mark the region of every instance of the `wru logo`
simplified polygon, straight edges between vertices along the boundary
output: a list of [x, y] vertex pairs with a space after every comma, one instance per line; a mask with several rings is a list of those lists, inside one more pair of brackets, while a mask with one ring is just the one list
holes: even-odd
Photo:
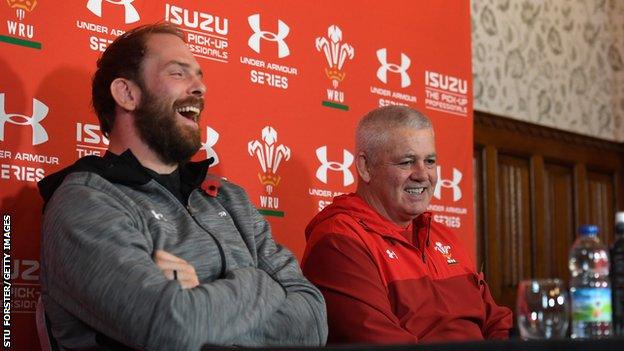
[[[16, 8], [16, 16], [20, 22], [25, 18], [26, 12], [32, 12], [34, 8], [35, 8], [37, 4], [37, 0], [6, 0], [10, 8]], [[31, 35], [29, 38], [33, 37]]]
[[441, 166], [437, 166], [437, 171], [438, 181], [435, 187], [434, 195], [437, 199], [441, 199], [441, 187], [450, 188], [453, 190], [453, 201], [459, 201], [462, 197], [462, 193], [461, 188], [458, 186], [462, 179], [462, 173], [454, 167], [453, 170], [453, 179], [451, 180], [441, 178]]
[[112, 4], [124, 6], [125, 14], [125, 20], [124, 18], [126, 24], [136, 22], [140, 20], [140, 16], [135, 8], [132, 4], [133, 0], [88, 0], [87, 7], [92, 13], [101, 18], [102, 16], [102, 5], [103, 1], [105, 1]]
[[354, 48], [350, 45], [346, 43], [341, 44], [342, 38], [342, 31], [337, 25], [331, 25], [328, 29], [327, 34], [328, 39], [324, 37], [320, 37], [316, 38], [316, 48], [320, 53], [321, 49], [324, 53], [328, 63], [329, 69], [327, 67], [325, 70], [327, 76], [332, 82], [334, 89], [338, 87], [339, 82], [343, 81], [346, 74], [342, 72], [342, 68], [347, 58], [353, 59], [354, 55]]
[[[36, 145], [44, 143], [49, 139], [46, 130], [40, 123], [47, 115], [49, 108], [43, 103], [37, 99], [33, 99], [33, 116], [27, 116], [19, 114], [7, 114], [5, 111], [5, 95], [3, 92], [0, 96], [0, 141], [4, 141], [4, 129], [7, 122], [12, 124], [21, 125], [30, 125], [32, 129], [32, 145]], [[20, 118], [25, 121], [17, 121], [13, 118]]]
[[316, 177], [321, 181], [327, 185], [327, 180], [328, 170], [339, 171], [343, 172], [343, 186], [347, 186], [354, 183], [354, 177], [349, 168], [354, 162], [354, 156], [347, 150], [343, 149], [343, 162], [341, 163], [327, 160], [327, 146], [323, 146], [316, 149], [316, 153], [317, 157], [321, 163], [316, 172]]
[[409, 57], [403, 53], [401, 53], [401, 64], [399, 65], [392, 63], [387, 63], [387, 51], [386, 47], [381, 49], [377, 50], [377, 58], [381, 65], [377, 71], [377, 76], [380, 81], [387, 84], [387, 72], [389, 71], [395, 73], [401, 74], [401, 87], [403, 88], [408, 87], [411, 83], [411, 79], [407, 73], [407, 69], [411, 66], [411, 61]]
[[258, 53], [260, 53], [260, 39], [277, 42], [278, 48], [278, 57], [281, 58], [289, 56], [290, 52], [289, 48], [284, 39], [288, 36], [290, 30], [287, 24], [278, 19], [278, 32], [277, 34], [270, 32], [261, 30], [260, 25], [260, 14], [255, 14], [248, 17], [248, 22], [251, 28], [254, 32], [248, 40], [248, 46]]
[[290, 149], [283, 145], [277, 145], [277, 133], [274, 128], [270, 126], [267, 126], [262, 129], [262, 137], [263, 143], [257, 140], [252, 141], [248, 143], [248, 151], [251, 156], [257, 156], [263, 172], [258, 174], [260, 181], [265, 187], [267, 193], [271, 194], [273, 190], [279, 183], [281, 178], [277, 173], [278, 168], [282, 160], [287, 161], [290, 159]]

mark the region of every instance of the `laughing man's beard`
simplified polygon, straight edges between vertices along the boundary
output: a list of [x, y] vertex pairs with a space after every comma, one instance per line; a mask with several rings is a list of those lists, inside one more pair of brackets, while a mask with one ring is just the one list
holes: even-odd
[[194, 128], [187, 126], [180, 126], [176, 121], [176, 113], [173, 106], [169, 106], [146, 89], [143, 89], [141, 103], [135, 111], [135, 125], [142, 140], [157, 154], [161, 161], [167, 164], [177, 164], [186, 162], [200, 149], [201, 145], [199, 128]]

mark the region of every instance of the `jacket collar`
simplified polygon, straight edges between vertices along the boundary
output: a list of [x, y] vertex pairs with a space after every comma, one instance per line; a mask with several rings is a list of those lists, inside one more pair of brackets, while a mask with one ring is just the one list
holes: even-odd
[[[108, 175], [110, 178], [105, 178], [113, 182], [131, 186], [134, 184], [144, 184], [153, 178], [140, 163], [133, 153], [128, 149], [120, 155], [116, 155], [110, 152], [105, 153], [104, 159], [109, 159], [113, 165]], [[180, 175], [181, 184], [182, 183], [193, 188], [198, 187], [206, 177], [209, 167], [213, 162], [215, 158], [210, 158], [199, 162], [188, 162], [180, 164], [178, 168]]]
[[[39, 191], [46, 204], [57, 189], [62, 183], [66, 176], [72, 173], [85, 171], [95, 173], [113, 183], [134, 187], [140, 186], [149, 182], [152, 178], [146, 170], [140, 163], [133, 153], [129, 149], [118, 155], [108, 152], [103, 157], [95, 156], [87, 156], [79, 159], [74, 164], [48, 176], [41, 180], [38, 184]], [[179, 166], [180, 171], [181, 183], [185, 186], [192, 188], [198, 187], [205, 180], [211, 178], [207, 176], [209, 166], [213, 163], [215, 158], [211, 158], [198, 162], [187, 162]]]
[[369, 205], [365, 200], [355, 193], [335, 197], [333, 203], [327, 207], [312, 220], [306, 229], [306, 235], [309, 235], [317, 224], [335, 215], [342, 213], [354, 217], [365, 230], [371, 233], [382, 236], [393, 241], [397, 241], [423, 249], [429, 244], [429, 236], [431, 221], [431, 212], [425, 212], [417, 217], [405, 228], [397, 224], [382, 216]]

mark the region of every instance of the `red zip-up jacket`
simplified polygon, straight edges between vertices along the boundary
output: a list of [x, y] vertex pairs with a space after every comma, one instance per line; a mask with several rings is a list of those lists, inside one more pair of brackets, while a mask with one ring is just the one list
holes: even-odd
[[338, 197], [312, 220], [306, 228], [307, 243], [302, 263], [304, 275], [321, 290], [326, 300], [329, 329], [329, 343], [405, 343], [437, 341], [494, 339], [507, 339], [512, 323], [512, 315], [510, 310], [495, 303], [481, 274], [477, 274], [469, 257], [454, 234], [446, 227], [431, 220], [431, 214], [427, 212], [420, 215], [407, 228], [403, 228], [380, 215], [355, 193]]

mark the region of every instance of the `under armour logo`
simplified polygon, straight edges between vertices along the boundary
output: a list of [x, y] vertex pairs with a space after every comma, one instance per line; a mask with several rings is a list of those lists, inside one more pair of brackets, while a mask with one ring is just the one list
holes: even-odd
[[217, 142], [219, 138], [219, 133], [211, 127], [206, 127], [206, 142], [202, 143], [202, 147], [199, 149], [205, 151], [208, 158], [215, 158], [211, 166], [215, 166], [219, 163], [219, 159], [217, 154], [213, 147]]
[[[7, 122], [12, 124], [21, 125], [30, 125], [32, 129], [32, 145], [42, 144], [48, 140], [48, 135], [44, 127], [40, 123], [47, 115], [49, 108], [43, 103], [37, 99], [33, 99], [33, 116], [27, 116], [19, 114], [7, 114], [5, 111], [5, 107], [4, 92], [0, 96], [0, 141], [4, 141], [4, 127]], [[14, 118], [24, 119], [24, 121], [15, 120]]]
[[278, 19], [278, 32], [277, 34], [270, 32], [261, 30], [260, 25], [260, 14], [255, 14], [248, 17], [248, 22], [251, 28], [255, 32], [250, 37], [248, 41], [248, 46], [258, 53], [260, 53], [260, 39], [277, 42], [278, 48], [278, 58], [282, 58], [288, 56], [290, 53], [289, 47], [284, 40], [288, 35], [290, 30], [287, 24]]
[[87, 8], [94, 14], [99, 17], [102, 17], [102, 2], [105, 1], [112, 4], [124, 6], [125, 14], [125, 24], [136, 22], [140, 20], [140, 16], [135, 8], [132, 4], [133, 0], [89, 0], [87, 4]]
[[155, 212], [154, 210], [151, 210], [151, 214], [158, 220], [162, 220], [167, 221], [163, 214]]
[[389, 258], [394, 259], [398, 259], [398, 255], [393, 251], [389, 249], [387, 249], [386, 252]]
[[228, 214], [224, 211], [220, 211], [218, 214], [219, 217], [226, 217], [227, 215]]
[[377, 71], [377, 75], [378, 79], [384, 83], [387, 83], [387, 72], [399, 73], [401, 76], [401, 87], [403, 88], [407, 87], [411, 84], [411, 80], [406, 70], [410, 67], [411, 61], [409, 57], [403, 53], [401, 53], [401, 64], [399, 65], [392, 63], [387, 63], [387, 51], [386, 47], [381, 49], [377, 50], [377, 58], [381, 65]]
[[462, 197], [462, 192], [459, 184], [462, 178], [462, 173], [454, 167], [453, 170], [453, 179], [451, 180], [441, 178], [441, 166], [437, 166], [437, 173], [438, 181], [435, 187], [434, 191], [434, 195], [437, 199], [441, 199], [441, 187], [450, 188], [453, 190], [453, 201], [459, 201]]
[[316, 153], [317, 157], [321, 163], [316, 172], [316, 177], [321, 181], [327, 185], [327, 180], [328, 170], [338, 171], [342, 171], [343, 175], [343, 186], [347, 186], [354, 183], [354, 177], [349, 168], [354, 162], [354, 156], [347, 150], [343, 149], [343, 162], [327, 161], [327, 146], [323, 146], [316, 149]]

